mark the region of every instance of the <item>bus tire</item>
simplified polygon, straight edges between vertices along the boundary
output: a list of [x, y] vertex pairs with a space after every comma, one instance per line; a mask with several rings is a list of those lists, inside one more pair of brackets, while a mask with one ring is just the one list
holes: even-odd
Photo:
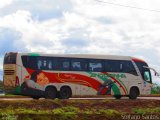
[[69, 99], [72, 95], [72, 91], [70, 87], [68, 86], [65, 86], [61, 87], [61, 88], [59, 92], [59, 98], [62, 99]]
[[115, 95], [113, 96], [117, 99], [121, 99], [122, 96], [120, 95]]
[[45, 91], [45, 98], [48, 99], [55, 99], [57, 96], [57, 89], [54, 87], [50, 86], [46, 88]]
[[136, 99], [138, 97], [139, 93], [139, 89], [136, 87], [132, 87], [130, 90], [129, 99]]

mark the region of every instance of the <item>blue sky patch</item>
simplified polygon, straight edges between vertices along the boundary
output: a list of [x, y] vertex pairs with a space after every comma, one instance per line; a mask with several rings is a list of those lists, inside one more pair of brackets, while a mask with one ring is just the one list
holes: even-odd
[[63, 16], [63, 12], [66, 12], [71, 10], [72, 9], [72, 5], [70, 4], [69, 0], [60, 0], [62, 1], [56, 0], [37, 0], [39, 1], [35, 0], [26, 0], [20, 1], [18, 0], [16, 1], [10, 5], [7, 6], [1, 9], [3, 10], [0, 11], [0, 15], [1, 17], [7, 15], [14, 13], [18, 10], [22, 10], [29, 11], [31, 13], [32, 13], [33, 18], [38, 20], [40, 21], [49, 20], [47, 19], [59, 18]]
[[18, 41], [20, 39], [21, 35], [20, 33], [6, 28], [0, 28], [0, 42], [1, 40], [0, 49], [0, 56], [4, 55], [7, 51], [8, 52], [13, 51], [11, 52], [18, 51], [23, 51], [23, 47], [21, 46], [16, 46], [15, 41]]

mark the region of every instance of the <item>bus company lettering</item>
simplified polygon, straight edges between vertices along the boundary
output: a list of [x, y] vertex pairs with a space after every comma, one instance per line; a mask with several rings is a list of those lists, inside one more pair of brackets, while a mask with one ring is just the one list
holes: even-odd
[[126, 78], [126, 75], [122, 73], [123, 74], [118, 74], [112, 73], [114, 74], [109, 74], [97, 73], [89, 72], [91, 78], [92, 77], [98, 77], [104, 79], [110, 79], [108, 78], [113, 77], [117, 79]]

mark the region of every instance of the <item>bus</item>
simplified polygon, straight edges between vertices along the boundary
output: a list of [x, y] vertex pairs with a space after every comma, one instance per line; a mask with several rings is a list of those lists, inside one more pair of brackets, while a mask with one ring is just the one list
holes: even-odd
[[152, 81], [151, 73], [147, 63], [140, 59], [133, 57], [127, 56], [105, 55], [81, 54], [52, 54], [30, 53], [19, 53], [9, 52], [5, 54], [3, 67], [4, 71], [3, 81], [5, 93], [29, 96], [35, 99], [44, 98], [49, 99], [53, 99], [57, 98], [62, 99], [68, 99], [73, 96], [80, 96], [111, 95], [118, 99], [124, 96], [126, 96], [132, 99], [136, 99], [140, 95], [146, 95], [151, 93]]

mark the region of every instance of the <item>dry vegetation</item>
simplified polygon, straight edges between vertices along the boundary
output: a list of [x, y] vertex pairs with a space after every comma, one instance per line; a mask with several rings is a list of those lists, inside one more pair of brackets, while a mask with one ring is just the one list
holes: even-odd
[[122, 119], [122, 115], [131, 114], [155, 114], [160, 116], [160, 101], [158, 100], [130, 100], [126, 99], [118, 100], [61, 100], [55, 99], [57, 100], [42, 100], [14, 101], [0, 101], [0, 114], [2, 119], [17, 120], [33, 120], [31, 119], [38, 120], [60, 120], [58, 119], [65, 120], [69, 120], [67, 119], [73, 120], [77, 119], [81, 120], [88, 119], [96, 120], [99, 119], [103, 120], [110, 119]]

